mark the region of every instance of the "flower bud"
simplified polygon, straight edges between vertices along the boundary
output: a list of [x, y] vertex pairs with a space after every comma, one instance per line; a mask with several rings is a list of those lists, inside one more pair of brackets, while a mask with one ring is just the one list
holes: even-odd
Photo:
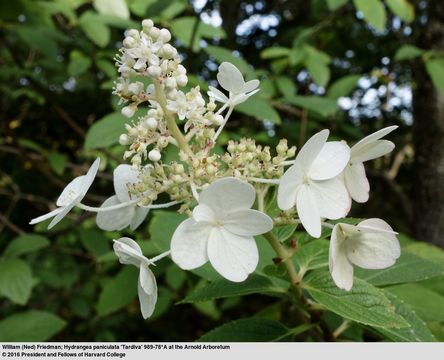
[[288, 147], [286, 139], [281, 139], [279, 143], [276, 148], [277, 153], [280, 155], [285, 155], [288, 149]]
[[139, 39], [140, 37], [139, 31], [135, 29], [129, 29], [126, 33], [127, 36], [132, 37], [136, 39]]
[[154, 25], [153, 21], [150, 19], [144, 19], [142, 22], [142, 27], [147, 30], [150, 30]]
[[137, 109], [137, 105], [133, 104], [126, 106], [121, 109], [121, 111], [122, 115], [128, 118], [131, 118], [134, 114]]
[[188, 80], [187, 76], [182, 74], [182, 75], [177, 76], [176, 79], [178, 85], [182, 87], [182, 86], [186, 86], [187, 82], [188, 84]]
[[128, 89], [131, 93], [138, 95], [142, 92], [144, 88], [144, 84], [141, 82], [137, 81], [137, 82], [129, 84]]
[[128, 36], [123, 40], [123, 46], [126, 48], [132, 48], [137, 45], [137, 41], [132, 37]]
[[177, 82], [175, 78], [173, 77], [168, 77], [165, 81], [165, 86], [171, 88], [176, 88], [177, 86]]
[[171, 39], [171, 34], [169, 30], [164, 28], [160, 30], [160, 32], [159, 39], [165, 43], [169, 42]]
[[122, 145], [128, 145], [130, 143], [130, 139], [129, 139], [128, 135], [124, 134], [121, 134], [119, 138], [119, 143]]
[[158, 121], [154, 118], [152, 117], [150, 117], [144, 121], [143, 125], [147, 128], [153, 130], [155, 130], [156, 129], [158, 125]]
[[162, 48], [162, 52], [163, 52], [165, 58], [172, 58], [177, 55], [177, 51], [174, 47], [169, 44], [165, 44]]
[[155, 40], [159, 37], [160, 33], [160, 29], [156, 27], [153, 26], [149, 31], [149, 35]]
[[223, 123], [224, 119], [224, 117], [222, 115], [218, 114], [219, 115], [215, 115], [213, 120], [216, 125], [221, 125]]
[[293, 146], [289, 149], [288, 149], [287, 153], [287, 157], [294, 157], [296, 153], [296, 148], [297, 147]]
[[154, 78], [158, 78], [161, 74], [161, 68], [158, 66], [149, 66], [147, 70], [148, 74]]
[[185, 170], [183, 165], [181, 164], [175, 164], [174, 167], [174, 172], [178, 174], [183, 174]]
[[152, 149], [148, 154], [149, 159], [152, 161], [156, 162], [160, 160], [161, 159], [161, 155], [160, 152], [156, 149]]

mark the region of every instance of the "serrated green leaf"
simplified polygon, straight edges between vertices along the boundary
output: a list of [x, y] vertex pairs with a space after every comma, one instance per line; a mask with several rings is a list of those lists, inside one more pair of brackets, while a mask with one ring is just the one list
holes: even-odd
[[330, 10], [333, 11], [346, 4], [349, 0], [327, 0], [327, 4]]
[[358, 81], [361, 77], [361, 75], [356, 75], [347, 75], [338, 79], [329, 86], [326, 97], [333, 99], [337, 99], [340, 97], [348, 96], [357, 86]]
[[387, 291], [393, 294], [398, 298], [408, 304], [417, 314], [420, 317], [425, 321], [444, 321], [444, 296], [441, 295], [419, 284], [403, 284], [385, 288]]
[[0, 262], [0, 295], [4, 296], [11, 300], [11, 301], [20, 305], [24, 305], [28, 302], [34, 282], [31, 269], [27, 263], [18, 259], [7, 259]]
[[247, 319], [242, 319], [231, 322], [218, 327], [205, 334], [197, 340], [199, 341], [204, 342], [258, 342], [277, 341], [289, 334], [290, 330], [287, 327], [276, 321], [260, 318], [249, 318]]
[[328, 266], [329, 241], [320, 239], [319, 240], [315, 240], [301, 246], [296, 253], [293, 259], [299, 270], [307, 271], [324, 267]]
[[240, 296], [258, 293], [262, 294], [267, 293], [283, 293], [287, 290], [278, 287], [271, 282], [267, 277], [255, 274], [251, 274], [248, 279], [240, 283], [231, 282], [225, 279], [216, 280], [204, 286], [193, 291], [183, 300], [179, 303], [189, 303], [236, 296]]
[[355, 276], [360, 278], [374, 285], [378, 286], [396, 284], [426, 280], [444, 274], [444, 267], [438, 264], [419, 257], [412, 254], [407, 251], [403, 250], [400, 257], [392, 267], [380, 270], [368, 270], [357, 268], [355, 270]]
[[383, 31], [385, 28], [387, 17], [386, 11], [383, 4], [381, 0], [353, 0], [356, 9], [362, 13], [365, 21], [370, 25], [379, 31]]
[[444, 93], [444, 58], [431, 58], [425, 62], [426, 69], [428, 73], [431, 78], [433, 83], [438, 90], [442, 93]]
[[9, 242], [3, 254], [6, 257], [14, 257], [22, 255], [28, 253], [37, 251], [48, 246], [50, 243], [48, 239], [40, 235], [30, 234], [24, 234], [20, 235]]
[[111, 35], [109, 27], [102, 22], [100, 16], [91, 11], [87, 11], [80, 16], [79, 22], [80, 26], [88, 38], [100, 47], [105, 47], [109, 43]]
[[423, 55], [425, 51], [413, 45], [402, 45], [396, 52], [394, 56], [394, 60], [397, 61], [410, 60]]
[[66, 322], [54, 314], [44, 311], [31, 310], [26, 312], [18, 313], [5, 318], [0, 323], [0, 341], [5, 342], [28, 342], [47, 341], [60, 331], [66, 326]]
[[395, 307], [396, 313], [402, 316], [406, 320], [409, 325], [408, 327], [397, 329], [392, 328], [390, 329], [378, 329], [376, 330], [393, 341], [402, 342], [430, 342], [437, 341], [424, 322], [409, 305], [404, 302], [388, 291], [384, 291], [385, 296], [388, 298]]
[[279, 114], [267, 101], [256, 96], [252, 96], [246, 101], [236, 106], [235, 110], [254, 117], [259, 120], [264, 120], [269, 121], [276, 124], [281, 124], [281, 119]]
[[98, 315], [103, 316], [118, 310], [128, 305], [132, 301], [134, 300], [137, 295], [137, 284], [139, 272], [137, 268], [133, 266], [126, 266], [119, 272], [115, 278], [109, 280], [104, 286], [100, 294], [97, 305], [97, 311]]
[[417, 242], [419, 241], [408, 244], [403, 248], [413, 254], [422, 258], [439, 264], [444, 266], [444, 250], [441, 248], [431, 244], [423, 242]]
[[302, 108], [306, 109], [315, 113], [323, 117], [327, 117], [335, 114], [339, 109], [339, 107], [336, 100], [331, 99], [323, 97], [313, 96], [294, 96], [285, 98], [284, 101]]
[[334, 283], [328, 271], [322, 270], [318, 270], [309, 274], [304, 280], [303, 286], [309, 293], [315, 301], [329, 310], [347, 319], [370, 326], [386, 328], [399, 328], [408, 326], [408, 323], [399, 315], [395, 313], [395, 308], [385, 296], [383, 292], [372, 285], [360, 279], [355, 279], [352, 290], [348, 291], [339, 289]]
[[413, 5], [407, 0], [385, 0], [385, 1], [392, 12], [404, 21], [408, 23], [412, 22], [414, 20], [415, 14], [415, 10]]
[[284, 242], [290, 238], [294, 233], [296, 229], [296, 225], [292, 224], [288, 224], [290, 225], [276, 226], [273, 228], [272, 233], [278, 238], [280, 242]]
[[233, 54], [233, 52], [225, 48], [216, 46], [209, 45], [204, 48], [204, 50], [207, 54], [213, 57], [220, 63], [225, 61], [230, 62], [234, 65], [244, 74], [248, 73], [250, 70], [248, 63], [244, 59], [239, 56]]

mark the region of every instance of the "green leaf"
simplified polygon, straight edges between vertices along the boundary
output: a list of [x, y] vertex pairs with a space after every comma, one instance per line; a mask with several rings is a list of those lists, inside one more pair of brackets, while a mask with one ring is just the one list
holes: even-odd
[[132, 301], [134, 300], [137, 295], [137, 284], [139, 272], [137, 268], [133, 266], [127, 266], [122, 269], [114, 279], [111, 279], [106, 283], [101, 292], [99, 298], [97, 305], [97, 311], [98, 315], [103, 316], [118, 310], [128, 305]]
[[10, 299], [11, 301], [20, 305], [25, 305], [29, 299], [34, 282], [31, 269], [27, 263], [18, 259], [7, 259], [0, 262], [0, 294]]
[[93, 123], [93, 124], [89, 129], [86, 135], [85, 140], [85, 149], [91, 149], [102, 148], [110, 146], [118, 143], [119, 137], [121, 134], [126, 133], [125, 126], [126, 123], [130, 122], [130, 120], [122, 115], [120, 112], [115, 112], [105, 116]]
[[335, 114], [339, 109], [339, 107], [336, 100], [330, 99], [325, 97], [313, 96], [295, 96], [291, 97], [288, 97], [283, 100], [291, 104], [314, 112], [323, 117], [327, 117]]
[[46, 341], [50, 339], [59, 332], [66, 326], [66, 322], [54, 314], [44, 311], [32, 310], [27, 312], [17, 313], [6, 318], [0, 321], [0, 341], [5, 342], [31, 342]]
[[394, 295], [387, 291], [383, 293], [391, 302], [395, 307], [396, 313], [402, 316], [406, 320], [409, 325], [408, 327], [397, 329], [392, 328], [390, 329], [376, 329], [381, 333], [392, 341], [403, 342], [411, 342], [415, 341], [426, 342], [437, 341], [424, 322], [415, 312], [412, 308], [403, 301], [399, 299]]
[[93, 4], [95, 9], [101, 14], [117, 16], [125, 19], [129, 19], [130, 15], [128, 7], [125, 0], [93, 0]]
[[284, 76], [280, 76], [275, 79], [275, 81], [276, 85], [281, 94], [285, 97], [290, 97], [295, 95], [297, 89], [296, 88], [294, 81], [288, 77]]
[[[182, 42], [183, 42], [186, 47], [191, 47], [194, 52], [197, 52], [200, 48], [200, 40], [203, 38], [221, 38], [221, 39], [226, 37], [225, 31], [220, 27], [215, 27], [205, 23], [203, 23], [198, 17], [191, 16], [185, 17], [178, 18], [172, 21], [170, 28], [173, 35]], [[193, 44], [190, 44], [193, 36], [194, 34], [194, 40]], [[197, 27], [196, 26], [196, 21], [198, 22]], [[195, 27], [196, 29], [195, 34], [194, 31]]]
[[14, 257], [22, 255], [28, 253], [37, 251], [48, 246], [50, 243], [48, 239], [40, 235], [30, 234], [24, 234], [15, 238], [11, 241], [9, 243], [4, 251], [3, 255], [6, 257]]
[[56, 174], [61, 175], [62, 175], [65, 169], [66, 165], [66, 156], [57, 152], [50, 152], [47, 157], [48, 158], [48, 162], [49, 164]]
[[394, 265], [388, 268], [380, 270], [366, 270], [358, 268], [355, 269], [355, 276], [360, 278], [376, 286], [396, 284], [426, 280], [444, 274], [444, 267], [436, 263], [419, 257], [412, 254], [407, 251], [403, 250], [400, 257]]
[[173, 262], [167, 269], [165, 276], [166, 283], [170, 286], [170, 288], [177, 291], [181, 288], [184, 283], [186, 279], [186, 275], [185, 271], [181, 269], [176, 265]]
[[345, 291], [340, 289], [334, 284], [328, 271], [318, 270], [309, 274], [304, 281], [303, 286], [313, 298], [317, 302], [329, 310], [345, 318], [364, 324], [376, 327], [390, 328], [394, 327], [398, 328], [408, 326], [406, 321], [394, 311], [394, 307], [381, 290], [364, 281], [359, 279], [355, 279], [353, 287], [351, 291]]
[[426, 69], [428, 73], [431, 78], [433, 83], [438, 90], [442, 93], [444, 93], [444, 58], [431, 58], [425, 62]]
[[147, 14], [147, 10], [149, 7], [157, 2], [157, 0], [128, 0], [129, 9], [130, 9], [132, 13], [140, 17], [144, 18]]
[[410, 60], [423, 55], [425, 51], [413, 45], [402, 45], [396, 52], [394, 56], [394, 61]]
[[296, 253], [294, 257], [294, 260], [297, 265], [298, 269], [305, 271], [316, 269], [328, 266], [329, 241], [320, 239], [319, 240], [315, 240], [301, 246]]
[[277, 341], [289, 335], [290, 329], [276, 321], [260, 318], [248, 318], [234, 321], [220, 326], [203, 335], [203, 336], [198, 339], [199, 342], [258, 342]]
[[172, 236], [178, 225], [182, 222], [188, 218], [184, 215], [181, 215], [175, 212], [163, 210], [153, 211], [153, 215], [149, 225], [150, 241], [152, 241], [160, 253], [170, 250], [170, 244]]
[[212, 300], [213, 299], [247, 295], [257, 293], [284, 293], [285, 290], [277, 287], [266, 277], [255, 274], [251, 274], [248, 279], [240, 283], [231, 282], [225, 279], [216, 280], [204, 286], [193, 291], [183, 300], [179, 303], [189, 303]]
[[96, 257], [102, 256], [110, 251], [110, 243], [109, 239], [105, 236], [103, 232], [96, 229], [88, 229], [80, 228], [79, 233], [80, 241], [87, 251]]
[[281, 119], [279, 114], [267, 101], [256, 96], [252, 96], [246, 101], [236, 106], [235, 110], [254, 117], [259, 120], [264, 120], [269, 121], [276, 124], [281, 124]]
[[272, 233], [278, 238], [280, 242], [284, 242], [290, 238], [294, 233], [296, 229], [296, 225], [292, 224], [288, 224], [290, 225], [276, 226], [273, 228]]
[[415, 10], [413, 5], [407, 0], [385, 0], [388, 6], [392, 12], [404, 21], [408, 23], [412, 22], [414, 20], [415, 14]]
[[93, 42], [100, 47], [105, 47], [109, 43], [111, 34], [108, 26], [104, 24], [100, 16], [91, 11], [87, 11], [82, 14], [79, 20], [80, 26], [89, 39]]
[[347, 75], [338, 79], [329, 86], [327, 93], [327, 97], [335, 100], [341, 97], [348, 96], [356, 88], [358, 81], [361, 77], [361, 75], [356, 75]]
[[441, 248], [431, 244], [418, 241], [407, 245], [403, 248], [413, 254], [422, 258], [439, 264], [444, 266], [444, 250]]
[[333, 11], [346, 4], [349, 0], [327, 0], [327, 4], [330, 10]]
[[233, 54], [233, 52], [227, 49], [221, 47], [209, 45], [204, 48], [204, 50], [207, 54], [213, 57], [220, 63], [225, 61], [230, 62], [234, 65], [244, 74], [248, 73], [250, 70], [248, 63], [242, 58], [238, 56]]
[[77, 77], [85, 73], [91, 67], [92, 63], [91, 59], [83, 54], [83, 53], [77, 50], [75, 50], [70, 53], [70, 62], [68, 66], [68, 72], [71, 76], [76, 77]]
[[387, 19], [386, 11], [383, 4], [381, 0], [353, 0], [356, 9], [362, 13], [364, 18], [367, 23], [379, 31], [384, 31]]
[[425, 321], [444, 321], [444, 297], [429, 289], [419, 284], [404, 284], [386, 288], [387, 291], [393, 294], [398, 298], [406, 303]]
[[330, 79], [330, 70], [328, 65], [331, 60], [329, 56], [325, 53], [313, 47], [306, 45], [304, 49], [305, 54], [304, 63], [308, 70], [311, 76], [316, 83], [318, 85], [325, 88]]
[[273, 59], [281, 57], [289, 56], [290, 50], [289, 48], [282, 47], [276, 46], [274, 46], [263, 50], [260, 55], [262, 59]]

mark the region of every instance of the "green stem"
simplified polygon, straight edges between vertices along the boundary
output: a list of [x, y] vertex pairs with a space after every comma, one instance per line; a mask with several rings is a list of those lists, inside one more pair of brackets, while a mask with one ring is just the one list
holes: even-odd
[[262, 235], [268, 240], [268, 241], [278, 256], [282, 261], [286, 268], [287, 273], [290, 279], [291, 284], [294, 286], [298, 285], [301, 281], [301, 277], [297, 272], [293, 264], [291, 257], [292, 254], [288, 252], [288, 250], [284, 247], [276, 236], [273, 233], [269, 232]]
[[177, 142], [179, 148], [184, 151], [189, 155], [193, 155], [193, 154], [189, 146], [187, 141], [178, 127], [176, 123], [175, 119], [172, 115], [167, 109], [167, 101], [164, 90], [161, 85], [160, 81], [154, 79], [155, 92], [156, 100], [162, 108], [167, 123], [167, 127], [170, 132], [172, 136]]

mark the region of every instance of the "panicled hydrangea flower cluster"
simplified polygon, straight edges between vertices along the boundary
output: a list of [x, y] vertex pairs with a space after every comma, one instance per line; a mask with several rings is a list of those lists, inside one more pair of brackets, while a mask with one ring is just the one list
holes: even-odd
[[[115, 195], [109, 197], [98, 209], [81, 203], [98, 170], [98, 158], [86, 175], [78, 177], [68, 184], [57, 201], [58, 208], [30, 222], [34, 224], [52, 218], [49, 228], [55, 225], [74, 207], [97, 213], [98, 228], [109, 231], [137, 228], [148, 216], [150, 210], [178, 205], [178, 211], [190, 216], [178, 226], [171, 240], [170, 250], [152, 259], [144, 257], [138, 244], [130, 238], [115, 239], [114, 250], [121, 263], [134, 265], [140, 269], [138, 291], [142, 315], [145, 319], [152, 314], [157, 298], [156, 280], [149, 267], [167, 255], [182, 269], [191, 270], [209, 262], [219, 274], [230, 281], [241, 282], [257, 269], [259, 253], [254, 236], [269, 233], [273, 227], [288, 224], [301, 224], [313, 238], [320, 238], [322, 227], [332, 228], [329, 257], [329, 269], [335, 284], [342, 289], [349, 290], [353, 287], [353, 267], [379, 269], [391, 266], [400, 255], [399, 243], [392, 228], [381, 219], [364, 220], [355, 226], [339, 222], [334, 225], [327, 222], [345, 217], [351, 209], [352, 200], [363, 203], [368, 200], [370, 188], [363, 163], [391, 152], [395, 144], [383, 138], [397, 127], [388, 127], [366, 137], [350, 148], [345, 141], [328, 141], [329, 130], [322, 130], [309, 139], [296, 155], [295, 146], [289, 146], [286, 139], [281, 139], [275, 149], [257, 144], [253, 139], [229, 140], [225, 154], [214, 151], [216, 143], [235, 106], [245, 101], [259, 90], [259, 80], [245, 81], [243, 75], [232, 63], [224, 62], [219, 67], [217, 79], [223, 91], [209, 86], [208, 101], [197, 86], [187, 90], [188, 78], [177, 51], [170, 43], [171, 35], [168, 30], [156, 28], [151, 20], [143, 20], [142, 31], [128, 30], [116, 62], [120, 76], [116, 82], [114, 91], [123, 105], [122, 114], [129, 118], [137, 117], [126, 125], [126, 133], [120, 136], [120, 144], [129, 147], [123, 157], [131, 160], [131, 165], [119, 165], [113, 173]], [[264, 203], [271, 202], [277, 185], [277, 204], [281, 212], [272, 219], [265, 211]], [[165, 162], [161, 154], [174, 147], [179, 160]], [[155, 203], [160, 194], [168, 194], [170, 202]], [[141, 106], [146, 103], [146, 114]]]

